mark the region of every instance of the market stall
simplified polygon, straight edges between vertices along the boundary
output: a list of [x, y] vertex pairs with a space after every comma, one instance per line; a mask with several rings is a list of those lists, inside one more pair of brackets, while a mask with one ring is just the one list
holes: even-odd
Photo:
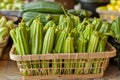
[[[20, 79], [26, 80], [30, 80], [53, 79], [62, 79], [67, 80], [71, 79], [75, 80], [80, 79], [100, 79], [111, 78], [115, 79], [119, 78], [119, 56], [120, 24], [120, 19], [117, 14], [115, 18], [110, 20], [105, 20], [103, 16], [98, 12], [105, 12], [103, 11], [109, 12], [109, 11], [118, 13], [120, 12], [108, 10], [105, 6], [99, 6], [94, 9], [100, 14], [100, 18], [96, 16], [93, 17], [94, 12], [91, 10], [87, 10], [81, 7], [81, 8], [74, 9], [74, 5], [78, 3], [82, 5], [82, 1], [75, 1], [73, 0], [73, 4], [69, 4], [69, 1], [65, 1], [61, 2], [60, 0], [50, 1], [25, 1], [15, 2], [11, 0], [11, 2], [7, 2], [7, 0], [4, 2], [2, 1], [4, 5], [1, 6], [0, 30], [0, 41], [1, 41], [0, 45], [4, 47], [1, 53], [1, 57], [0, 66], [1, 70], [0, 74], [0, 79], [17, 80], [15, 79], [22, 80]], [[119, 4], [117, 1], [113, 4], [111, 0], [109, 5], [107, 1], [107, 6]], [[5, 42], [5, 45], [3, 46], [1, 42]], [[112, 69], [116, 69], [113, 73]], [[103, 1], [101, 0], [100, 4]], [[19, 12], [17, 13], [13, 11]], [[112, 74], [115, 73], [115, 75]]]

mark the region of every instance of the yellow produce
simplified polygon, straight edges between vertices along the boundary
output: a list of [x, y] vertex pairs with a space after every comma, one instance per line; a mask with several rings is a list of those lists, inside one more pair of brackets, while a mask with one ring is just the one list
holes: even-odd
[[97, 8], [100, 10], [107, 10], [107, 7], [105, 6], [101, 6]]
[[[105, 20], [107, 20], [111, 22], [113, 20], [118, 16], [120, 15], [118, 15], [120, 12], [120, 0], [110, 0], [110, 3], [104, 6], [101, 6], [96, 9], [101, 12], [101, 11], [105, 11], [105, 13], [103, 14], [100, 13], [100, 17], [104, 19]], [[98, 13], [99, 13], [99, 12], [98, 11]], [[116, 13], [116, 14], [115, 15], [115, 13]]]
[[117, 5], [120, 5], [120, 0], [118, 0], [117, 3]]
[[2, 0], [6, 3], [13, 3], [15, 1], [13, 0]]
[[1, 1], [0, 6], [1, 8], [5, 7], [6, 4], [2, 2]]
[[0, 0], [0, 9], [3, 10], [19, 10], [22, 5], [24, 4], [24, 0]]
[[102, 10], [115, 11], [120, 11], [120, 0], [110, 0], [110, 3], [105, 6], [101, 6], [96, 9]]
[[7, 4], [6, 7], [7, 10], [12, 10], [12, 6], [13, 8], [12, 4]]
[[118, 12], [120, 8], [120, 5], [115, 5], [115, 8]]
[[110, 4], [116, 5], [118, 3], [116, 1], [118, 0], [110, 0]]
[[114, 5], [110, 4], [108, 4], [107, 7], [108, 10], [111, 11], [117, 11]]
[[14, 24], [13, 21], [9, 20], [8, 22], [5, 16], [1, 16], [0, 21], [0, 42], [8, 36], [10, 30], [13, 29]]

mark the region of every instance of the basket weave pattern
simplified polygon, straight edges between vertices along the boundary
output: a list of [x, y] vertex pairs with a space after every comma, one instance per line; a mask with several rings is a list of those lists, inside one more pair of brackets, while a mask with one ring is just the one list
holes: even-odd
[[[107, 46], [107, 50], [109, 50], [105, 52], [87, 53], [70, 53], [52, 54], [48, 54], [30, 55], [22, 55], [24, 56], [16, 55], [15, 52], [15, 48], [13, 47], [10, 52], [10, 57], [11, 59], [16, 61], [19, 69], [25, 80], [36, 80], [45, 79], [54, 78], [52, 79], [61, 78], [67, 78], [65, 79], [72, 78], [89, 78], [102, 77], [106, 68], [107, 68], [109, 62], [109, 58], [112, 57], [114, 57], [116, 55], [116, 51], [114, 47], [112, 47], [109, 43]], [[57, 68], [56, 66], [57, 64]]]

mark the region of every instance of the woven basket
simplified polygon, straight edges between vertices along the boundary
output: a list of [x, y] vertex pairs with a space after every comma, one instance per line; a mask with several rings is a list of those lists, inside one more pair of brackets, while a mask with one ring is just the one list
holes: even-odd
[[[86, 78], [93, 78], [102, 77], [104, 75], [104, 71], [105, 71], [109, 63], [109, 58], [114, 57], [116, 54], [116, 49], [109, 44], [107, 44], [107, 51], [105, 52], [87, 53], [74, 53], [70, 54], [70, 53], [51, 54], [47, 54], [31, 55], [24, 55], [22, 56], [14, 54], [16, 53], [16, 52], [14, 47], [13, 46], [10, 52], [10, 58], [15, 61], [16, 61], [19, 69], [22, 75], [24, 80], [33, 80], [54, 79], [58, 80], [56, 79], [69, 79]], [[69, 66], [66, 65], [69, 64]], [[57, 65], [57, 67], [54, 66]]]
[[120, 16], [120, 13], [116, 11], [113, 11], [101, 10], [96, 9], [96, 12], [99, 13], [100, 17], [103, 21], [107, 21], [111, 23], [113, 20], [119, 16]]

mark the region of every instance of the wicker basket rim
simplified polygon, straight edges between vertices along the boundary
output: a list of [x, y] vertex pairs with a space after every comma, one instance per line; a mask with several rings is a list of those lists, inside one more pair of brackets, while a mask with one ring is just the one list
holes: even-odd
[[73, 54], [67, 53], [65, 53], [61, 54], [63, 53], [58, 54], [60, 53], [56, 54], [51, 53], [53, 54], [44, 54], [30, 55], [18, 55], [14, 54], [15, 49], [14, 46], [11, 48], [10, 55], [10, 59], [14, 60], [15, 61], [24, 61], [39, 60], [46, 60], [61, 59], [80, 59], [85, 58], [83, 59], [96, 58], [108, 58], [116, 56], [116, 50], [112, 45], [108, 43], [107, 46], [110, 48], [109, 51], [103, 52], [89, 53], [71, 53]]
[[120, 12], [115, 11], [103, 10], [96, 9], [96, 12], [102, 14], [109, 14], [120, 15]]
[[105, 73], [102, 73], [98, 74], [80, 74], [78, 75], [74, 74], [70, 74], [66, 75], [68, 74], [64, 75], [48, 75], [42, 76], [44, 75], [40, 76], [41, 75], [37, 76], [22, 76], [23, 80], [32, 80], [30, 79], [34, 80], [38, 79], [36, 80], [40, 79], [39, 80], [43, 79], [41, 80], [46, 79], [44, 80], [48, 79], [52, 79], [55, 78], [57, 80], [57, 79], [61, 79], [62, 80], [62, 79], [67, 80], [72, 80], [70, 79], [74, 80], [72, 79], [77, 79], [77, 78], [81, 80], [82, 78], [82, 80], [85, 79], [86, 80], [88, 78], [99, 78], [103, 76], [104, 74]]

